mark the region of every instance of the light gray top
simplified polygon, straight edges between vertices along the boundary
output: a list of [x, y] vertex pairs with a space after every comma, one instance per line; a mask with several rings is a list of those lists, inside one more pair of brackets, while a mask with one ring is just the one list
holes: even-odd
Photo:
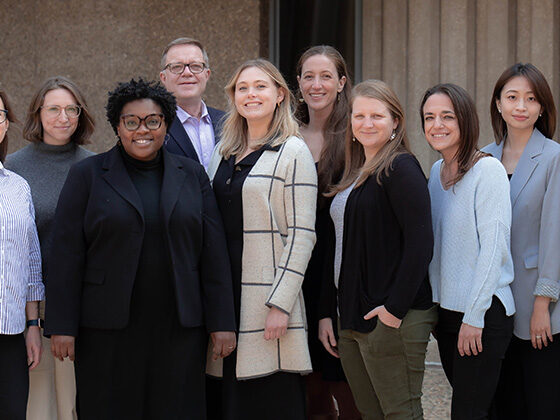
[[6, 157], [5, 167], [23, 177], [30, 186], [32, 198], [35, 209], [35, 216], [41, 250], [42, 259], [43, 279], [47, 277], [48, 264], [47, 260], [50, 249], [50, 234], [57, 204], [59, 195], [71, 166], [85, 158], [95, 154], [71, 142], [61, 146], [46, 144], [42, 143], [33, 143]]
[[331, 204], [330, 210], [330, 214], [334, 224], [335, 230], [335, 245], [334, 268], [334, 279], [335, 287], [338, 289], [339, 278], [341, 266], [343, 246], [344, 218], [345, 209], [347, 200], [355, 185], [355, 182], [346, 189], [336, 194]]
[[432, 222], [434, 233], [434, 253], [429, 268], [429, 273], [434, 302], [438, 302], [442, 308], [464, 313], [462, 322], [475, 327], [484, 328], [485, 313], [490, 306], [494, 295], [501, 301], [508, 316], [516, 312], [510, 285], [513, 280], [513, 265], [510, 250], [511, 207], [509, 200], [509, 184], [506, 172], [500, 162], [491, 157], [483, 157], [455, 185], [447, 190], [443, 188], [440, 178], [442, 159], [435, 163], [432, 168], [428, 184], [432, 208]]
[[[535, 295], [548, 296], [556, 303], [560, 294], [560, 259], [557, 252], [560, 247], [560, 145], [549, 139], [535, 129], [525, 148], [512, 176], [510, 197], [512, 209], [511, 248], [514, 267], [514, 281], [511, 286], [516, 306], [516, 313], [514, 319], [514, 334], [519, 338], [526, 340], [530, 339], [530, 323]], [[560, 305], [552, 302], [550, 309], [552, 334], [560, 334]], [[492, 143], [482, 150], [501, 160], [504, 142], [499, 145]]]

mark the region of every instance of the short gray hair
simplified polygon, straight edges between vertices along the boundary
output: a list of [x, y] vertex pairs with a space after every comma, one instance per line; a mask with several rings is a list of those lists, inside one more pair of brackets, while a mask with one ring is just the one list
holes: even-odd
[[174, 40], [169, 43], [165, 48], [162, 54], [161, 61], [161, 65], [162, 71], [166, 64], [166, 57], [168, 52], [173, 46], [180, 45], [193, 45], [197, 47], [201, 50], [206, 67], [209, 68], [209, 61], [207, 53], [204, 47], [201, 42], [195, 39], [187, 37], [182, 37]]

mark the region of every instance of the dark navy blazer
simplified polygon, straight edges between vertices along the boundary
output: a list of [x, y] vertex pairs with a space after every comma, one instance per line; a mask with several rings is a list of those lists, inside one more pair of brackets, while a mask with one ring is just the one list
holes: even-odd
[[[174, 118], [168, 132], [168, 138], [165, 143], [165, 148], [172, 153], [181, 155], [194, 160], [200, 163], [198, 156], [191, 141], [186, 132], [179, 118]], [[207, 106], [208, 113], [210, 117], [214, 132], [215, 144], [219, 141], [221, 133], [222, 125], [225, 114], [224, 112]]]

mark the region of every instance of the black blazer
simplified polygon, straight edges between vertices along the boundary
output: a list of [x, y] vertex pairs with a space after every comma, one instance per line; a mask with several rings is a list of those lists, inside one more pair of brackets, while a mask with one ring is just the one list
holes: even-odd
[[[432, 306], [432, 296], [427, 274], [433, 251], [433, 239], [430, 200], [426, 179], [416, 158], [408, 153], [396, 157], [388, 174], [382, 174], [380, 186], [373, 175], [351, 192], [346, 203], [344, 216], [343, 249], [338, 291], [338, 304], [342, 329], [350, 329], [366, 333], [374, 329], [377, 319], [364, 320], [363, 316], [377, 306], [384, 305], [389, 312], [401, 320], [410, 309], [427, 309]], [[321, 317], [336, 316], [336, 291], [333, 280], [333, 263], [327, 264], [330, 278], [322, 292], [321, 302], [322, 310]], [[334, 246], [330, 246], [332, 257], [326, 261], [334, 261]]]
[[[168, 138], [165, 143], [165, 148], [172, 153], [184, 156], [194, 160], [200, 163], [198, 156], [180, 120], [176, 116], [173, 120], [168, 132]], [[224, 112], [210, 107], [207, 107], [208, 112], [213, 126], [215, 143], [218, 143], [220, 139], [223, 121], [225, 114]]]
[[[141, 200], [127, 172], [120, 152], [116, 146], [109, 151], [81, 161], [72, 167], [61, 192], [55, 216], [51, 257], [52, 264], [46, 286], [47, 299], [45, 335], [53, 334], [77, 336], [80, 326], [105, 329], [122, 329], [128, 324], [131, 297], [144, 233], [144, 220]], [[195, 327], [205, 325], [208, 331], [234, 331], [235, 327], [231, 276], [224, 231], [214, 195], [204, 168], [196, 162], [163, 150], [164, 171], [160, 204], [171, 262], [180, 323], [185, 327]]]

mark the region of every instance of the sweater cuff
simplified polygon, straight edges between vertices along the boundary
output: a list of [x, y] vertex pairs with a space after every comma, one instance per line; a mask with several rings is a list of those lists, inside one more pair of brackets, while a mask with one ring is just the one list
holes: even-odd
[[560, 294], [560, 284], [556, 281], [544, 278], [539, 278], [536, 284], [533, 295], [538, 296], [542, 296], [551, 298], [552, 302], [557, 302]]
[[465, 313], [462, 320], [463, 324], [464, 323], [477, 328], [484, 328], [484, 319], [485, 311], [475, 311], [477, 312]]

